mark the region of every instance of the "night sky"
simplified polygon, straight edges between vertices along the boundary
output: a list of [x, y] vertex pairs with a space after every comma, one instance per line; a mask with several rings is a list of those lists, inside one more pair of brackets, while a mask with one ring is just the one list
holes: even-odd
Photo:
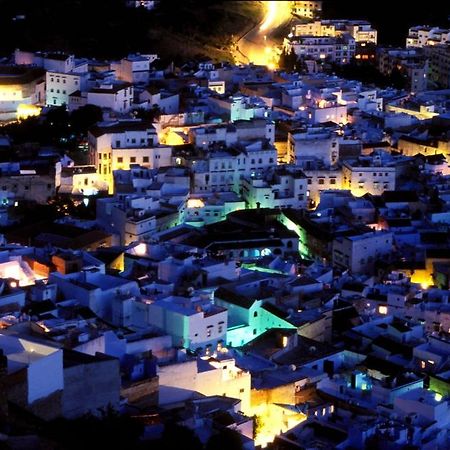
[[323, 9], [324, 11], [323, 18], [332, 18], [365, 19], [370, 20], [379, 33], [378, 38], [380, 44], [384, 45], [388, 44], [404, 46], [408, 28], [413, 25], [421, 25], [428, 24], [432, 25], [449, 26], [448, 18], [450, 14], [449, 1], [435, 0], [424, 1], [386, 0], [343, 0], [329, 1], [325, 0]]

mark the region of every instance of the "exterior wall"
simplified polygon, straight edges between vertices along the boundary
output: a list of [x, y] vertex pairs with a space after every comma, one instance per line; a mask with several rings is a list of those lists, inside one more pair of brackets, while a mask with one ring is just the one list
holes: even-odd
[[122, 169], [129, 170], [131, 164], [139, 164], [145, 167], [157, 168], [171, 165], [172, 147], [155, 147], [158, 145], [157, 136], [151, 127], [147, 130], [116, 132], [106, 133], [97, 137], [89, 135], [89, 154], [90, 164], [95, 166], [101, 180], [109, 185], [109, 193], [114, 193], [114, 186], [113, 171]]
[[62, 73], [50, 72], [46, 72], [46, 104], [52, 106], [69, 105], [69, 95], [76, 91], [81, 89], [81, 79], [80, 75], [74, 75]]
[[210, 315], [206, 313], [202, 312], [190, 315], [186, 315], [164, 308], [164, 300], [150, 305], [148, 318], [151, 324], [156, 326], [162, 329], [173, 337], [173, 342], [178, 345], [195, 350], [199, 347], [204, 347], [205, 345], [217, 343], [220, 340], [225, 340], [228, 320], [227, 311], [220, 312]]
[[317, 108], [311, 109], [311, 119], [313, 124], [321, 123], [330, 122], [328, 121], [334, 122], [338, 124], [343, 124], [347, 123], [347, 105], [340, 105], [336, 106], [321, 108]]
[[307, 0], [308, 1], [294, 1], [292, 7], [292, 12], [304, 18], [312, 19], [320, 16], [322, 9], [322, 1], [315, 0], [311, 1]]
[[[31, 363], [27, 368], [28, 390], [28, 403], [30, 404], [39, 399], [44, 398], [55, 392], [64, 388], [63, 372], [62, 365], [62, 350], [56, 350], [55, 352], [39, 359]], [[39, 351], [39, 346], [37, 343], [34, 347], [38, 347], [35, 351]], [[52, 373], [51, 377], [47, 376]]]
[[305, 177], [301, 179], [292, 177], [286, 177], [279, 183], [271, 185], [262, 180], [254, 179], [244, 179], [241, 183], [244, 197], [250, 208], [285, 208], [302, 208], [306, 206], [307, 202], [307, 181]]
[[98, 106], [102, 108], [109, 108], [117, 112], [121, 113], [125, 113], [129, 111], [132, 105], [133, 101], [133, 87], [129, 86], [118, 90], [113, 92], [109, 89], [105, 88], [105, 92], [100, 92], [99, 90], [88, 92], [87, 97], [87, 103], [92, 104]]
[[327, 165], [333, 164], [338, 158], [338, 142], [327, 133], [305, 134], [307, 133], [293, 134], [288, 134], [288, 153], [290, 162], [297, 164], [301, 156], [305, 156], [318, 158]]
[[450, 151], [450, 143], [443, 140], [439, 140], [435, 143], [428, 142], [424, 141], [423, 143], [419, 142], [413, 142], [407, 139], [402, 139], [400, 136], [398, 143], [398, 150], [402, 152], [405, 156], [414, 156], [420, 153], [426, 156], [434, 155], [439, 154], [447, 155]]
[[122, 388], [120, 392], [121, 397], [127, 398], [127, 403], [138, 408], [146, 408], [158, 406], [158, 397], [159, 381], [157, 376], [153, 378], [133, 383], [132, 384]]
[[[29, 115], [36, 115], [40, 113], [40, 108], [37, 107], [43, 105], [45, 101], [45, 77], [41, 76], [30, 82], [25, 83], [17, 82], [17, 84], [10, 84], [2, 85], [0, 80], [0, 120], [7, 120], [16, 119], [21, 113], [22, 104], [29, 111]], [[36, 108], [32, 108], [34, 104]]]
[[374, 232], [352, 238], [338, 238], [333, 241], [333, 265], [345, 269], [349, 269], [354, 273], [369, 272], [373, 270], [375, 259], [391, 253], [392, 251], [393, 237], [392, 233], [379, 232]]
[[56, 195], [56, 180], [54, 175], [11, 175], [0, 177], [0, 186], [2, 186], [2, 193], [7, 192], [8, 193], [6, 198], [13, 199], [20, 199], [34, 201], [41, 204], [46, 204], [48, 200]]
[[94, 363], [86, 364], [82, 364], [70, 367], [64, 369], [64, 389], [62, 398], [63, 404], [63, 416], [72, 419], [89, 413], [97, 415], [106, 410], [109, 406], [117, 409], [119, 405], [120, 391], [120, 373], [119, 360], [100, 360]]
[[307, 177], [307, 196], [309, 201], [316, 205], [318, 205], [320, 201], [320, 196], [322, 191], [339, 189], [343, 189], [342, 184], [342, 170], [304, 170], [304, 172]]
[[396, 182], [396, 171], [394, 167], [386, 167], [380, 166], [364, 167], [352, 166], [348, 163], [344, 163], [342, 171], [343, 182], [341, 188], [351, 190], [352, 194], [356, 196], [362, 196], [368, 193], [375, 195], [380, 195], [386, 190], [391, 191], [395, 190]]

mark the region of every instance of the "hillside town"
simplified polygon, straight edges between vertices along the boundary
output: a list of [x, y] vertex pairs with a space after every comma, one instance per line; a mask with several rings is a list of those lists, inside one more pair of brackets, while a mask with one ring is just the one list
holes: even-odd
[[[178, 66], [161, 64], [157, 48], [106, 61], [66, 53], [20, 49], [0, 60], [0, 94], [0, 440], [12, 448], [73, 448], [44, 446], [52, 439], [42, 433], [42, 424], [113, 416], [139, 424], [139, 446], [118, 448], [192, 448], [167, 443], [170, 429], [189, 434], [198, 449], [430, 449], [450, 449], [450, 28], [418, 24], [409, 29], [402, 48], [378, 46], [379, 31], [368, 21], [357, 19], [321, 19], [322, 1], [269, 2], [289, 4], [289, 30], [275, 47], [264, 34], [267, 64], [218, 62], [204, 57]], [[81, 134], [66, 128], [76, 141], [76, 151], [67, 152], [60, 137], [57, 145], [45, 146], [26, 135], [16, 138], [30, 123], [55, 130], [57, 113], [73, 117], [94, 110], [101, 115]], [[370, 65], [386, 83], [381, 85], [343, 75], [359, 64]], [[158, 2], [132, 1], [129, 8], [158, 8]], [[245, 43], [236, 42], [235, 51], [244, 60]], [[289, 59], [295, 67], [281, 67]]]

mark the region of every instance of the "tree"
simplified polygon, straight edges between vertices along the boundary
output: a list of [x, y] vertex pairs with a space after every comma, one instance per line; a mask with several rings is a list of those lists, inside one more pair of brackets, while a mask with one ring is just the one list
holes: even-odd
[[153, 104], [151, 109], [147, 110], [147, 109], [140, 108], [135, 110], [134, 113], [136, 117], [137, 118], [148, 121], [153, 122], [154, 120], [159, 118], [162, 113], [161, 109], [160, 109], [159, 105], [155, 104]]
[[205, 450], [243, 450], [243, 446], [241, 436], [238, 432], [227, 428], [224, 428], [217, 433], [211, 436], [206, 445]]
[[169, 421], [165, 426], [159, 447], [162, 450], [171, 450], [181, 448], [184, 450], [203, 450], [203, 446], [200, 440], [195, 433], [195, 432], [188, 428]]
[[73, 111], [70, 116], [70, 122], [74, 132], [79, 133], [86, 135], [88, 129], [103, 119], [103, 114], [101, 108], [95, 105], [88, 104]]
[[295, 53], [293, 48], [292, 47], [289, 53], [284, 49], [280, 56], [280, 58], [278, 64], [280, 68], [285, 70], [289, 72], [295, 71], [299, 69], [298, 58], [296, 54]]

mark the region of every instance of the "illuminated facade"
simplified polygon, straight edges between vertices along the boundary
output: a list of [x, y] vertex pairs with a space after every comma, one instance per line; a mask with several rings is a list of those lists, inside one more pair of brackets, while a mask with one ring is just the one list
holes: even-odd
[[78, 74], [70, 74], [54, 72], [46, 72], [46, 104], [50, 106], [60, 106], [64, 105], [69, 106], [69, 96], [76, 91], [82, 89], [82, 75]]
[[128, 170], [132, 164], [138, 164], [147, 167], [157, 168], [171, 165], [171, 147], [158, 147], [158, 137], [153, 125], [139, 121], [119, 121], [117, 122], [112, 122], [107, 126], [97, 127], [90, 131], [88, 136], [89, 144], [89, 154], [90, 164], [95, 166], [102, 181], [108, 184], [110, 193], [114, 191], [113, 180], [113, 170]]
[[351, 190], [352, 194], [356, 196], [361, 196], [369, 193], [375, 195], [379, 195], [386, 191], [391, 191], [395, 190], [396, 182], [396, 171], [395, 167], [389, 166], [382, 164], [380, 156], [376, 157], [362, 157], [355, 161], [344, 161], [342, 168], [342, 189]]
[[322, 1], [314, 0], [303, 0], [301, 1], [292, 1], [292, 13], [303, 18], [312, 19], [316, 19], [314, 18], [320, 17], [322, 10]]
[[446, 29], [437, 27], [425, 26], [414, 26], [409, 29], [408, 35], [406, 39], [406, 48], [414, 47], [421, 47], [438, 45], [443, 44], [450, 42], [450, 29]]
[[338, 64], [348, 64], [355, 55], [356, 49], [355, 39], [349, 34], [345, 34], [340, 37], [322, 37], [306, 36], [288, 37], [284, 39], [283, 48], [289, 54], [292, 49], [299, 58], [321, 61], [329, 60]]
[[254, 177], [244, 177], [241, 181], [241, 186], [243, 194], [249, 208], [304, 208], [307, 204], [307, 179], [304, 173], [298, 168], [285, 166], [277, 169], [279, 170], [271, 170], [260, 176]]
[[217, 192], [213, 194], [191, 195], [186, 205], [184, 219], [185, 223], [196, 226], [202, 226], [208, 224], [217, 222], [225, 219], [228, 214], [234, 211], [245, 209], [246, 205], [245, 201], [243, 199], [233, 192]]
[[321, 20], [302, 24], [297, 24], [292, 30], [295, 36], [314, 36], [318, 37], [323, 36], [336, 37], [341, 36], [346, 33], [348, 33], [354, 38], [356, 43], [377, 44], [377, 30], [373, 29], [370, 23], [366, 21], [342, 20]]
[[227, 329], [228, 317], [227, 309], [212, 304], [208, 299], [179, 297], [171, 296], [162, 300], [156, 301], [150, 304], [148, 308], [148, 317], [149, 321], [152, 325], [156, 326], [172, 336], [175, 345], [190, 349], [194, 351], [200, 348], [204, 350], [207, 348], [214, 350], [219, 342], [225, 342]]
[[41, 112], [39, 107], [43, 105], [45, 101], [45, 71], [35, 68], [9, 67], [0, 67], [0, 121], [6, 121], [25, 118], [29, 116], [37, 115]]

